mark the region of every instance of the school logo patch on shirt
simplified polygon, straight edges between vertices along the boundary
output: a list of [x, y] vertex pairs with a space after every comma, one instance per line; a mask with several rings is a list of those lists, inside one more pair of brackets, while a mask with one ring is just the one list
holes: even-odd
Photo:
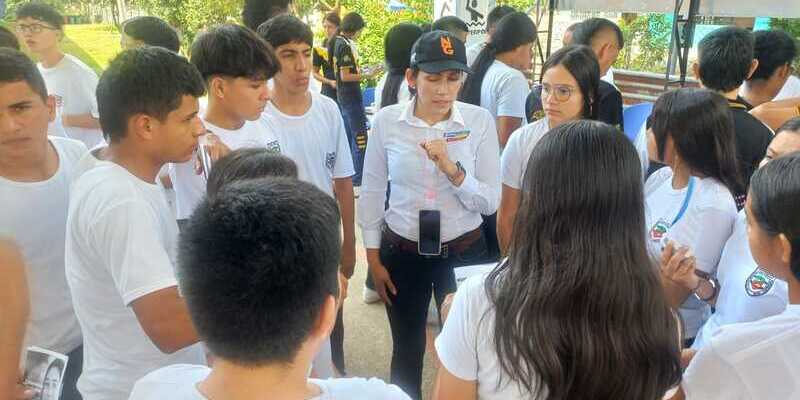
[[462, 141], [468, 138], [470, 134], [470, 130], [461, 130], [463, 131], [445, 132], [444, 135], [445, 141], [448, 143], [457, 142]]
[[336, 157], [336, 152], [328, 152], [330, 153], [326, 153], [326, 157], [325, 164], [328, 169], [332, 171], [333, 171], [335, 165]]
[[544, 110], [537, 110], [539, 111], [534, 111], [533, 116], [533, 121], [537, 121], [542, 119], [545, 118], [546, 114]]
[[671, 225], [662, 219], [659, 219], [651, 229], [649, 233], [650, 239], [655, 242], [661, 241], [667, 233]]
[[773, 275], [759, 267], [750, 275], [745, 283], [745, 288], [748, 295], [752, 297], [758, 297], [768, 293], [774, 284], [775, 278]]
[[266, 145], [266, 148], [269, 152], [274, 153], [280, 154], [281, 153], [281, 149], [279, 141], [275, 140], [275, 141], [268, 142]]

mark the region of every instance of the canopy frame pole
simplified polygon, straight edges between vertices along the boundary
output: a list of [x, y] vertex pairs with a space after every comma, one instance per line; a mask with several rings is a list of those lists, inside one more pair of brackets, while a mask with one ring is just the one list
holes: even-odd
[[[685, 88], [688, 69], [688, 61], [689, 53], [694, 41], [694, 37], [701, 0], [689, 0], [689, 7], [688, 16], [684, 19], [681, 13], [681, 9], [683, 8], [684, 0], [676, 0], [673, 16], [673, 22], [669, 54], [667, 68], [665, 75], [665, 90], [669, 90], [671, 86], [677, 85]], [[671, 80], [671, 74], [675, 66], [674, 63], [676, 57], [678, 60], [679, 78], [676, 82]]]

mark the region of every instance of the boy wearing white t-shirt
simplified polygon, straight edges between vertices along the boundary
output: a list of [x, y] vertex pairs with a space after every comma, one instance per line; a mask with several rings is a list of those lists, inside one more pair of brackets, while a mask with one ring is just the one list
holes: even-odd
[[30, 318], [28, 323], [26, 346], [35, 346], [70, 355], [70, 362], [63, 388], [63, 399], [79, 399], [75, 386], [82, 364], [81, 332], [74, 310], [64, 271], [64, 245], [70, 184], [78, 161], [87, 150], [82, 143], [61, 137], [47, 138], [47, 128], [54, 115], [55, 100], [48, 94], [44, 81], [34, 63], [23, 53], [10, 49], [0, 49], [0, 236], [10, 236], [19, 248], [24, 260], [30, 289]]
[[84, 369], [77, 385], [85, 400], [122, 400], [127, 398], [135, 381], [156, 368], [177, 363], [203, 363], [205, 358], [184, 302], [178, 291], [173, 267], [176, 257], [177, 227], [161, 190], [155, 182], [164, 163], [188, 161], [205, 130], [198, 116], [198, 99], [205, 91], [201, 76], [185, 58], [162, 48], [147, 47], [123, 52], [112, 61], [100, 80], [97, 92], [101, 122], [104, 133], [109, 139], [104, 161], [100, 161], [73, 183], [67, 222], [66, 272], [76, 312], [84, 337]]
[[693, 358], [684, 374], [680, 392], [674, 399], [731, 400], [758, 399], [787, 400], [800, 398], [800, 385], [797, 378], [800, 374], [800, 280], [800, 215], [796, 209], [800, 199], [800, 154], [795, 152], [772, 161], [755, 172], [752, 177], [746, 207], [749, 243], [755, 262], [768, 272], [788, 282], [788, 305], [783, 313], [753, 322], [728, 325], [719, 329]]
[[[299, 179], [312, 183], [325, 193], [336, 198], [341, 211], [343, 234], [341, 269], [346, 278], [352, 277], [355, 265], [354, 199], [352, 177], [355, 173], [343, 120], [337, 104], [328, 98], [308, 91], [313, 41], [313, 33], [307, 25], [297, 18], [288, 14], [275, 17], [260, 26], [258, 32], [274, 49], [280, 68], [273, 79], [274, 90], [265, 112], [265, 118], [275, 126], [276, 145], [271, 147], [295, 161], [298, 166]], [[340, 373], [344, 374], [343, 335], [342, 315], [340, 311], [332, 337], [333, 360]]]
[[46, 83], [49, 94], [56, 99], [56, 119], [50, 123], [49, 134], [59, 136], [65, 136], [83, 142], [87, 148], [92, 148], [103, 140], [98, 119], [98, 108], [95, 94], [98, 78], [95, 72], [76, 57], [63, 53], [60, 43], [64, 36], [63, 28], [64, 18], [54, 7], [41, 2], [30, 2], [19, 7], [16, 12], [17, 20], [16, 28], [27, 47], [41, 62], [37, 65]]
[[338, 207], [333, 198], [311, 184], [289, 178], [268, 178], [226, 184], [214, 196], [202, 201], [182, 234], [178, 269], [181, 291], [185, 296], [193, 319], [204, 342], [216, 357], [212, 369], [203, 366], [175, 365], [155, 371], [137, 382], [130, 400], [274, 399], [355, 400], [363, 399], [400, 400], [410, 399], [400, 389], [376, 379], [367, 380], [360, 378], [319, 380], [306, 378], [313, 357], [324, 344], [335, 322], [339, 291], [338, 268], [341, 245]]
[[[271, 50], [265, 42], [249, 29], [235, 24], [223, 24], [209, 30], [198, 36], [192, 46], [191, 62], [200, 71], [208, 90], [208, 104], [201, 117], [208, 131], [216, 136], [230, 150], [248, 147], [270, 148], [274, 140], [269, 126], [260, 119], [269, 98], [267, 82], [277, 71], [278, 65]], [[187, 219], [205, 194], [205, 180], [195, 169], [195, 158], [186, 162], [171, 164], [170, 173], [176, 196], [177, 220], [182, 221]]]

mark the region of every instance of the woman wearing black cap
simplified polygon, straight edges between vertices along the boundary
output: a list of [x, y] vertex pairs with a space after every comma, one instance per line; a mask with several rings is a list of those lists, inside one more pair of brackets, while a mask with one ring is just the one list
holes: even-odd
[[[495, 213], [499, 199], [499, 148], [494, 119], [486, 109], [456, 101], [467, 68], [464, 44], [453, 35], [442, 30], [423, 34], [414, 46], [405, 80], [417, 92], [412, 101], [383, 108], [375, 117], [366, 154], [364, 178], [358, 212], [370, 270], [378, 292], [385, 303], [393, 337], [391, 380], [415, 399], [421, 398], [421, 377], [426, 341], [425, 330], [428, 306], [433, 292], [439, 306], [447, 294], [456, 291], [453, 266], [473, 264], [486, 255], [486, 242], [481, 230], [482, 215]], [[392, 179], [392, 192], [387, 210], [384, 203], [389, 175]]]

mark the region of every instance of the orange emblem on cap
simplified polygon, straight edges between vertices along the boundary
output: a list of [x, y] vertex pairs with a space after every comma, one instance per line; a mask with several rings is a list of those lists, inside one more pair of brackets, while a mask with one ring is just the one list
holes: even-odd
[[444, 36], [440, 38], [441, 42], [441, 47], [444, 54], [449, 55], [454, 55], [454, 49], [451, 42], [450, 38]]

